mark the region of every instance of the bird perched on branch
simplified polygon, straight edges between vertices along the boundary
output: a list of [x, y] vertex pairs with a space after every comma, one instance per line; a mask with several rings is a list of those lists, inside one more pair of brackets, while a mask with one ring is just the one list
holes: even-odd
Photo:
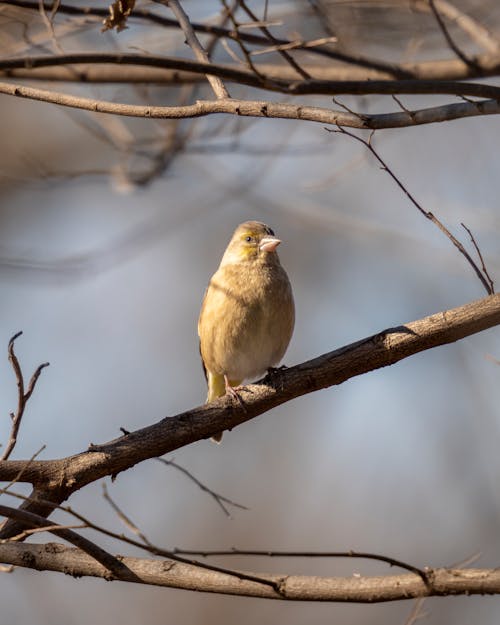
[[[246, 379], [255, 379], [280, 362], [287, 348], [293, 332], [295, 313], [291, 286], [287, 275], [280, 263], [276, 249], [281, 242], [270, 227], [257, 221], [247, 221], [237, 227], [222, 258], [219, 268], [212, 277], [205, 294], [198, 322], [198, 333], [200, 341], [200, 352], [208, 386], [207, 403], [225, 394], [231, 394], [241, 401], [235, 389]], [[219, 433], [211, 439], [219, 443], [223, 433]]]

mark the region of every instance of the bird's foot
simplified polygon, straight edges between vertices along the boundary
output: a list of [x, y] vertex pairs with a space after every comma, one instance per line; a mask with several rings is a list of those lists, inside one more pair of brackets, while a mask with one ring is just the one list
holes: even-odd
[[281, 372], [279, 371], [284, 371], [288, 369], [289, 368], [285, 365], [282, 365], [278, 367], [269, 367], [267, 370], [267, 374], [271, 376], [274, 374]]
[[237, 400], [237, 401], [243, 409], [246, 412], [246, 407], [243, 400], [237, 391], [243, 388], [242, 386], [232, 387], [226, 375], [224, 375], [225, 386], [226, 394]]

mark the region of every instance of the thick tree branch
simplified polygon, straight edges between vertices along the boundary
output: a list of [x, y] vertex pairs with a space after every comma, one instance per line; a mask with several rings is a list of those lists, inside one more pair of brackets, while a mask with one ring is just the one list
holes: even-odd
[[494, 99], [452, 104], [415, 111], [370, 115], [364, 115], [331, 109], [265, 101], [240, 100], [232, 99], [228, 100], [206, 101], [200, 100], [191, 105], [166, 107], [131, 105], [79, 97], [68, 94], [7, 83], [0, 82], [0, 93], [13, 96], [96, 112], [135, 117], [165, 119], [175, 119], [201, 117], [216, 114], [229, 114], [239, 116], [299, 120], [364, 129], [381, 129], [413, 126], [481, 115], [500, 114], [500, 101]]
[[[130, 572], [130, 580], [124, 574], [121, 581], [132, 581], [145, 584], [223, 594], [295, 601], [316, 601], [374, 603], [434, 596], [485, 594], [500, 594], [500, 572], [496, 569], [428, 569], [429, 581], [426, 585], [421, 577], [415, 574], [379, 576], [322, 577], [310, 576], [265, 574], [259, 575], [273, 583], [275, 587], [241, 579], [221, 573], [199, 569], [194, 566], [182, 564], [171, 560], [155, 560], [142, 558], [120, 557], [124, 570]], [[86, 576], [110, 579], [109, 571], [93, 558], [79, 550], [55, 543], [49, 543], [44, 545], [32, 544], [7, 543], [0, 546], [0, 562], [38, 570], [58, 571], [75, 577]]]
[[[231, 429], [294, 398], [341, 383], [351, 378], [391, 364], [425, 350], [450, 343], [500, 324], [500, 293], [469, 304], [387, 330], [357, 342], [285, 370], [273, 372], [260, 383], [247, 386], [240, 393], [244, 406], [227, 397], [163, 420], [102, 445], [91, 445], [88, 451], [70, 457], [54, 460], [12, 461], [0, 462], [0, 481], [16, 480], [22, 482], [30, 482], [42, 498], [59, 504], [80, 488], [103, 477], [117, 474], [144, 460], [162, 455], [200, 439], [208, 438], [218, 431]], [[28, 502], [23, 508], [47, 516], [51, 510], [46, 504]], [[2, 538], [18, 533], [15, 524], [9, 523], [3, 530]]]
[[[269, 77], [261, 72], [257, 73], [227, 65], [210, 63], [210, 70], [214, 76], [248, 86], [291, 95], [329, 95], [352, 94], [356, 95], [379, 94], [446, 94], [500, 99], [500, 87], [476, 83], [469, 83], [447, 80], [426, 80], [418, 79], [390, 80], [343, 80], [339, 81], [314, 78], [301, 80], [285, 77], [283, 73]], [[205, 75], [207, 71], [207, 63], [166, 56], [147, 56], [135, 54], [85, 53], [75, 53], [63, 55], [24, 57], [0, 60], [0, 70], [31, 69], [53, 66], [87, 64], [103, 64], [136, 65], [186, 71]]]
[[[179, 84], [205, 81], [197, 62], [173, 57], [108, 53], [93, 54], [87, 65], [78, 67], [78, 75], [73, 69], [65, 66], [67, 55], [61, 55], [0, 60], [0, 76], [28, 78], [32, 80], [54, 80], [72, 82], [121, 82], [168, 83]], [[431, 61], [400, 65], [401, 69], [406, 79], [421, 80], [463, 80], [477, 77], [497, 76], [500, 72], [500, 55], [496, 53], [476, 57], [476, 63], [480, 69], [480, 73], [475, 72], [459, 60]], [[303, 63], [303, 68], [316, 79], [331, 81], [343, 81], [390, 80], [395, 78], [390, 72], [340, 64], [319, 64]], [[296, 82], [295, 70], [289, 66], [267, 63], [259, 63], [256, 67], [258, 75], [264, 75], [270, 82], [280, 79]], [[247, 80], [256, 80], [255, 73], [247, 72], [246, 78], [242, 68], [226, 64], [214, 64], [215, 68], [224, 68], [230, 72], [224, 77], [228, 81], [239, 81], [238, 71]], [[37, 58], [54, 60], [43, 66], [33, 66]], [[133, 57], [137, 60], [136, 65], [129, 65], [126, 60]], [[109, 65], [102, 66], [97, 65], [98, 59], [102, 64], [107, 57]]]

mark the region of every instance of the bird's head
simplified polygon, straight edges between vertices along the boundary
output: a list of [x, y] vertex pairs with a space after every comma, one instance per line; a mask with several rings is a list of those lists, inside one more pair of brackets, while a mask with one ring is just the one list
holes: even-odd
[[222, 259], [221, 265], [238, 262], [250, 261], [254, 261], [259, 259], [272, 261], [273, 259], [277, 259], [276, 249], [281, 242], [274, 234], [273, 230], [265, 224], [257, 221], [248, 221], [239, 225], [236, 229]]

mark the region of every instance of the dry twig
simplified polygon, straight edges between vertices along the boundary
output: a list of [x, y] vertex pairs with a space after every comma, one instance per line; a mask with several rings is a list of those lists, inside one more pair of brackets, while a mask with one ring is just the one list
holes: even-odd
[[[197, 37], [190, 21], [182, 6], [178, 0], [154, 0], [170, 8], [176, 17], [183, 32], [186, 38], [186, 42], [194, 52], [195, 56], [199, 61], [208, 65], [210, 64], [210, 58]], [[226, 99], [230, 97], [228, 92], [221, 79], [211, 74], [206, 74], [207, 79], [211, 86], [215, 94], [218, 99]]]
[[1, 457], [0, 460], [7, 460], [10, 456], [17, 442], [17, 437], [26, 405], [32, 394], [42, 370], [50, 364], [47, 362], [39, 365], [31, 377], [26, 390], [24, 379], [20, 364], [14, 350], [14, 346], [15, 340], [22, 334], [22, 330], [13, 336], [9, 341], [8, 348], [8, 358], [16, 377], [18, 392], [18, 404], [15, 412], [10, 413], [10, 417], [12, 422], [9, 440]]
[[474, 271], [489, 295], [493, 294], [493, 283], [485, 269], [482, 257], [476, 245], [476, 249], [483, 265], [483, 270], [481, 270], [461, 243], [431, 211], [424, 209], [382, 158], [375, 149], [372, 142], [374, 131], [370, 134], [368, 141], [351, 132], [346, 130], [339, 125], [337, 130], [325, 129], [330, 132], [337, 132], [348, 136], [363, 144], [371, 153], [380, 164], [382, 170], [386, 171], [393, 180], [423, 216], [427, 218], [439, 228], [465, 258]]

